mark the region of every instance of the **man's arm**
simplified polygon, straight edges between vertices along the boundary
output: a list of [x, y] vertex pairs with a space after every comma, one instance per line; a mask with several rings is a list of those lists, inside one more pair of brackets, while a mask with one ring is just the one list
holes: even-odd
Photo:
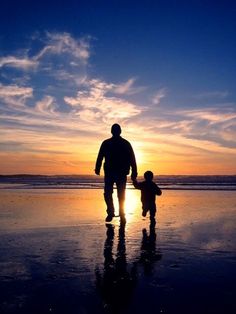
[[96, 162], [95, 169], [95, 174], [100, 175], [100, 171], [102, 163], [102, 161], [104, 157], [104, 144], [102, 143], [101, 147], [100, 147]]
[[134, 180], [137, 178], [137, 167], [135, 155], [132, 147], [130, 143], [130, 159], [131, 171], [132, 169], [131, 174], [131, 179]]

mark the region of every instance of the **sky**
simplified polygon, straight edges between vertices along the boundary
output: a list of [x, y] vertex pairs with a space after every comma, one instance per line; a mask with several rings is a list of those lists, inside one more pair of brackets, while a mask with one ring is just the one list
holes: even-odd
[[232, 1], [104, 1], [25, 1], [7, 0], [0, 3], [0, 174], [94, 174], [94, 165], [101, 142], [111, 136], [110, 130], [112, 123], [119, 123], [122, 128], [122, 136], [131, 142], [136, 155], [139, 175], [150, 169], [156, 174], [236, 174], [236, 76], [236, 3]]

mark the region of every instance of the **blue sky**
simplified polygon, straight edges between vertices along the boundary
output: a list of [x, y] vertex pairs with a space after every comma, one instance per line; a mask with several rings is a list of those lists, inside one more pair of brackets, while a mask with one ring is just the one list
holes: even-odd
[[[105, 137], [109, 137], [110, 126], [114, 121], [122, 124], [124, 136], [133, 143], [141, 170], [151, 167], [164, 174], [178, 173], [199, 174], [211, 173], [228, 174], [235, 173], [236, 111], [235, 79], [236, 67], [236, 4], [232, 1], [159, 1], [138, 2], [134, 1], [49, 1], [42, 3], [9, 0], [1, 4], [0, 19], [0, 68], [1, 156], [4, 161], [0, 168], [1, 173], [91, 173], [100, 141]], [[178, 161], [181, 166], [177, 169], [173, 160]]]

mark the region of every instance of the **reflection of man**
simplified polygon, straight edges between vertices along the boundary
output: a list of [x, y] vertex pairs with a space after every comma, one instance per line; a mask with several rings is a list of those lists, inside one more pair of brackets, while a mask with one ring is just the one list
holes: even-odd
[[108, 313], [119, 313], [123, 312], [130, 302], [132, 293], [135, 287], [136, 281], [136, 269], [134, 266], [130, 269], [129, 269], [126, 258], [125, 231], [125, 224], [121, 223], [119, 230], [118, 242], [117, 247], [117, 251], [115, 255], [113, 252], [114, 236], [115, 234], [114, 229], [114, 225], [110, 224], [106, 224], [107, 230], [107, 237], [105, 241], [104, 248], [104, 269], [102, 273], [99, 269], [96, 269], [96, 286], [100, 295], [102, 298], [105, 307]]
[[95, 173], [100, 176], [100, 171], [103, 159], [105, 159], [104, 166], [104, 172], [105, 176], [104, 180], [105, 184], [104, 189], [104, 197], [107, 207], [107, 214], [106, 221], [110, 222], [114, 216], [114, 207], [112, 195], [113, 191], [113, 186], [115, 182], [116, 184], [119, 204], [119, 214], [122, 220], [124, 217], [124, 207], [125, 193], [127, 178], [128, 173], [129, 175], [130, 167], [132, 168], [131, 178], [134, 179], [137, 177], [137, 169], [135, 157], [131, 144], [126, 140], [120, 136], [121, 132], [121, 128], [119, 124], [114, 124], [111, 129], [112, 137], [104, 141], [103, 142], [100, 148], [97, 159], [95, 169]]

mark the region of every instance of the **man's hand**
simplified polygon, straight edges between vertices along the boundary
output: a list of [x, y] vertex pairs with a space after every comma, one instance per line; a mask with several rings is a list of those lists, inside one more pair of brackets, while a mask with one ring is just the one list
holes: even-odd
[[137, 173], [132, 173], [131, 175], [131, 179], [132, 181], [136, 181], [137, 175]]
[[138, 182], [136, 178], [132, 179], [133, 186], [136, 188], [139, 188], [139, 186]]
[[95, 168], [95, 173], [96, 175], [100, 175], [100, 170], [96, 169]]

